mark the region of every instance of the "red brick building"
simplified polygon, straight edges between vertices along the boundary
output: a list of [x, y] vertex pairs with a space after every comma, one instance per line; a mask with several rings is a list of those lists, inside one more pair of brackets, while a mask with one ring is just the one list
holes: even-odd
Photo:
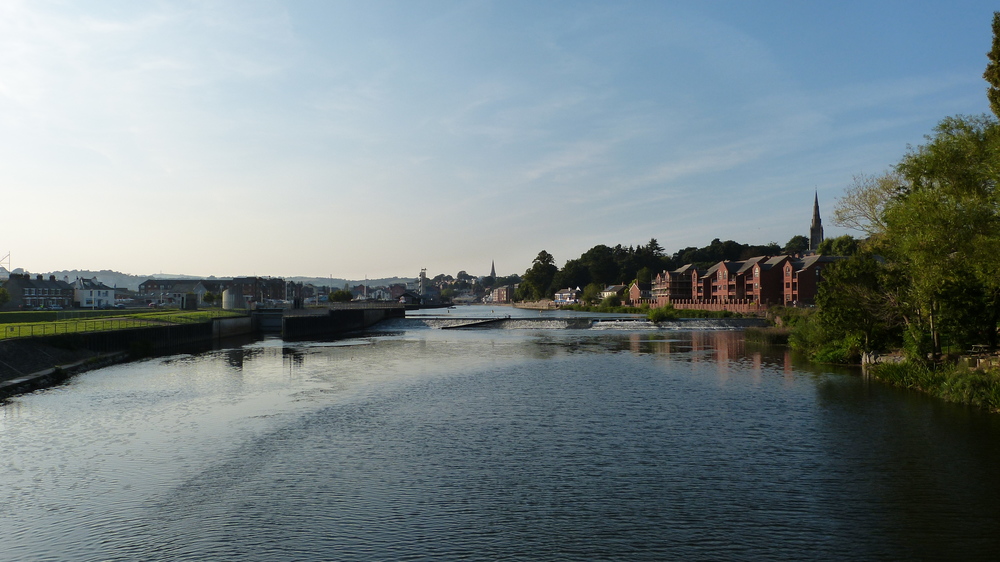
[[759, 256], [741, 261], [721, 261], [702, 272], [690, 264], [676, 270], [660, 272], [654, 279], [651, 290], [653, 306], [678, 305], [691, 308], [701, 305], [745, 305], [756, 310], [777, 304], [798, 305], [813, 304], [819, 285], [822, 281], [822, 270], [843, 257], [812, 255], [803, 257], [782, 255], [778, 256]]

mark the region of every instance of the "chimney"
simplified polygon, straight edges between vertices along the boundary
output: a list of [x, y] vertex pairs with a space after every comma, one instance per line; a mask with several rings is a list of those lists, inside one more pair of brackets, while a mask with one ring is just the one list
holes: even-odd
[[43, 280], [43, 276], [41, 274], [37, 274], [36, 279], [36, 280], [41, 281]]
[[50, 275], [49, 278], [50, 281], [54, 281], [56, 280], [56, 276], [54, 275]]

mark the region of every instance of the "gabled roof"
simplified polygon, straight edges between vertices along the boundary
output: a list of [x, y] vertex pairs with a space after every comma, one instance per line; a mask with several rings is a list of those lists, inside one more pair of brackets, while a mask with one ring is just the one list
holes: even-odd
[[794, 260], [794, 266], [798, 272], [809, 268], [817, 264], [822, 263], [827, 264], [846, 259], [846, 257], [840, 256], [827, 256], [814, 254], [805, 257], [800, 260]]
[[181, 293], [194, 292], [196, 288], [200, 285], [204, 288], [204, 287], [199, 280], [189, 281], [176, 282], [169, 290], [170, 292]]
[[95, 278], [89, 279], [82, 278], [78, 279], [76, 283], [78, 288], [82, 290], [112, 290], [112, 288], [107, 286]]
[[742, 266], [737, 272], [737, 274], [741, 274], [753, 268], [757, 264], [767, 259], [767, 256], [757, 256], [748, 259], [744, 261]]
[[10, 276], [7, 282], [12, 286], [16, 286], [24, 288], [47, 289], [56, 289], [61, 291], [72, 290], [72, 285], [62, 280], [47, 278], [38, 279], [37, 277], [33, 278], [26, 274], [22, 275], [15, 274]]
[[715, 274], [720, 268], [724, 268], [731, 273], [736, 273], [742, 266], [744, 262], [740, 261], [733, 261], [725, 260], [715, 264], [706, 271], [701, 277], [703, 279], [709, 278], [710, 276]]
[[769, 269], [779, 264], [787, 259], [791, 259], [791, 257], [787, 255], [781, 255], [777, 256], [774, 256], [769, 259], [762, 265], [762, 269], [766, 268]]
[[711, 276], [715, 274], [724, 262], [718, 262], [710, 267], [703, 273], [700, 276], [701, 279], [709, 278]]

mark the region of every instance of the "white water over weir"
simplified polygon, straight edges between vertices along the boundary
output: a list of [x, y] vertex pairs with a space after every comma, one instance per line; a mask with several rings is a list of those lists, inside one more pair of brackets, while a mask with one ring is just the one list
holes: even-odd
[[500, 316], [492, 318], [472, 317], [435, 317], [396, 319], [383, 322], [377, 326], [382, 329], [412, 329], [417, 328], [446, 329], [505, 329], [509, 330], [540, 329], [615, 330], [730, 330], [766, 326], [768, 322], [759, 318], [693, 319], [680, 319], [655, 323], [641, 317], [589, 317], [585, 316], [569, 317], [526, 318]]

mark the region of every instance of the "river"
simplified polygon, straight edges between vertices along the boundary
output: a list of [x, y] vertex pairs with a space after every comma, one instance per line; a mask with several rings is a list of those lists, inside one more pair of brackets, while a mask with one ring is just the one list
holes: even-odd
[[17, 397], [0, 406], [0, 560], [664, 560], [809, 560], [996, 559], [1000, 546], [1000, 417], [868, 382], [852, 371], [798, 363], [786, 350], [744, 343], [742, 332], [722, 330], [438, 329], [426, 318], [393, 322], [377, 333], [334, 341], [289, 343], [270, 338], [192, 355], [162, 357], [88, 372], [59, 387]]

